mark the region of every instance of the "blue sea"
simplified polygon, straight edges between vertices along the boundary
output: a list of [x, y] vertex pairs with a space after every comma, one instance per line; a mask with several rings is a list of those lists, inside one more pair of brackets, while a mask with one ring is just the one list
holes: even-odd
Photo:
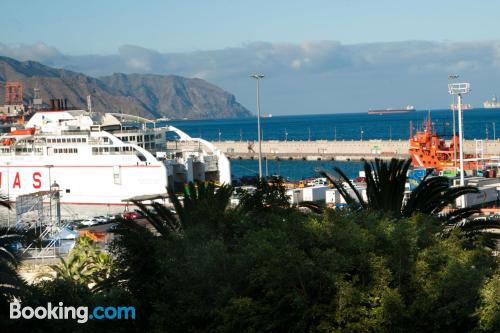
[[[429, 112], [435, 129], [441, 136], [450, 136], [452, 132], [452, 110], [420, 110], [415, 112], [401, 114], [369, 115], [365, 112], [361, 113], [282, 116], [274, 116], [270, 118], [261, 118], [261, 123], [264, 140], [335, 140], [360, 140], [362, 135], [364, 139], [409, 139], [409, 123], [412, 122], [414, 129], [421, 127]], [[172, 121], [168, 123], [177, 127], [192, 136], [214, 141], [221, 140], [257, 140], [257, 124], [256, 117], [248, 118], [211, 120], [196, 120]], [[493, 139], [493, 122], [500, 128], [500, 109], [475, 109], [464, 111], [464, 138], [469, 139]]]
[[[432, 125], [437, 133], [444, 138], [451, 137], [453, 125], [452, 111], [448, 110], [420, 110], [410, 113], [399, 114], [369, 115], [365, 112], [361, 113], [282, 116], [275, 116], [261, 119], [263, 140], [359, 140], [380, 139], [405, 140], [409, 139], [410, 121], [414, 130], [422, 128], [429, 113], [431, 117]], [[244, 141], [257, 139], [257, 124], [256, 117], [235, 119], [170, 121], [169, 124], [179, 128], [194, 137], [200, 137], [211, 141], [226, 140], [240, 140]], [[268, 160], [268, 174], [278, 174], [291, 179], [299, 179], [313, 177], [315, 168], [331, 169], [333, 165], [339, 166], [347, 172], [350, 177], [356, 177], [361, 167], [361, 163], [349, 162], [297, 161], [280, 161]], [[473, 109], [463, 111], [464, 125], [464, 138], [469, 139], [491, 139], [500, 136], [496, 131], [496, 127], [500, 128], [500, 109]], [[257, 161], [232, 160], [232, 167], [233, 177], [238, 178], [245, 175], [255, 175], [258, 171]], [[458, 132], [458, 121], [456, 125]]]

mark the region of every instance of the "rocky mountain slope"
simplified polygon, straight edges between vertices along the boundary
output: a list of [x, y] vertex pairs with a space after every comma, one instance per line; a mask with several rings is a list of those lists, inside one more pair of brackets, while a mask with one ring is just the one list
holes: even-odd
[[4, 101], [5, 90], [4, 86], [6, 81], [17, 81], [23, 83], [26, 102], [33, 96], [34, 87], [40, 89], [41, 98], [47, 103], [51, 98], [66, 98], [70, 106], [81, 108], [85, 107], [87, 95], [92, 95], [93, 110], [97, 111], [120, 112], [148, 117], [166, 117], [174, 119], [197, 119], [243, 117], [250, 116], [250, 112], [235, 100], [233, 95], [212, 84], [200, 79], [193, 79], [170, 75], [114, 74], [110, 76], [95, 78], [83, 74], [61, 69], [52, 68], [33, 61], [20, 62], [6, 57], [0, 57], [0, 104]]

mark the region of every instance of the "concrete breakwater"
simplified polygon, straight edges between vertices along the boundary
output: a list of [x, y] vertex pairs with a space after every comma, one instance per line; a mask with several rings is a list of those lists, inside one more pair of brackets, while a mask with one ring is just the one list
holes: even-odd
[[[347, 160], [372, 159], [376, 157], [383, 158], [390, 158], [394, 157], [405, 158], [409, 157], [408, 152], [409, 145], [408, 140], [397, 140], [331, 141], [324, 140], [310, 141], [279, 141], [262, 141], [262, 150], [263, 158], [276, 159], [326, 160]], [[258, 141], [211, 141], [214, 145], [232, 159], [258, 159]], [[500, 155], [500, 140], [483, 140], [482, 144], [482, 148], [484, 156], [496, 156]], [[467, 140], [464, 145], [466, 153], [476, 154], [476, 145], [481, 146], [473, 140]]]

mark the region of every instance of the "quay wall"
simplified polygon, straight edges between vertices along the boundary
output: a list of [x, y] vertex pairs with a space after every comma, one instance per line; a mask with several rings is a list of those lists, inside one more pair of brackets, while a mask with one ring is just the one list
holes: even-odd
[[[262, 141], [262, 153], [264, 158], [277, 159], [275, 158], [288, 159], [307, 159], [311, 160], [322, 159], [331, 159], [344, 160], [379, 157], [384, 158], [389, 158], [396, 157], [405, 158], [409, 157], [408, 152], [409, 140], [368, 140], [336, 141], [319, 140], [315, 141]], [[235, 158], [248, 159], [258, 158], [258, 142], [238, 141], [212, 141], [213, 144], [230, 158]], [[485, 156], [500, 156], [500, 140], [483, 140], [483, 152]], [[476, 154], [476, 142], [473, 140], [467, 140], [464, 145], [466, 153]]]

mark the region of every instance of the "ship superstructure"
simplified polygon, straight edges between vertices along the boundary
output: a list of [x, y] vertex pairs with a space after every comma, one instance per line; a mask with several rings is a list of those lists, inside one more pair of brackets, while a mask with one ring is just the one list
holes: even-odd
[[484, 108], [490, 108], [488, 109], [495, 108], [500, 108], [500, 102], [498, 101], [496, 96], [492, 96], [494, 97], [490, 100], [485, 101], [483, 104]]
[[[231, 183], [229, 160], [212, 145], [204, 140], [192, 138], [175, 127], [169, 126], [156, 127], [152, 121], [136, 121], [136, 126], [130, 126], [116, 116], [106, 113], [92, 113], [85, 110], [66, 110], [47, 110], [36, 112], [24, 126], [19, 125], [0, 137], [0, 189], [12, 202], [20, 195], [42, 191], [49, 191], [52, 184], [56, 182], [61, 190], [61, 204], [123, 205], [125, 199], [142, 195], [165, 194], [167, 185], [178, 189], [188, 182], [209, 180], [220, 183]], [[167, 137], [170, 132], [175, 136], [175, 146], [167, 146]]]
[[[456, 169], [456, 166], [459, 165], [458, 159], [459, 145], [459, 139], [457, 135], [453, 135], [449, 146], [447, 145], [444, 139], [440, 138], [438, 134], [432, 129], [430, 115], [427, 119], [425, 127], [423, 131], [417, 131], [414, 136], [410, 131], [410, 142], [409, 152], [414, 167], [433, 168], [437, 170]], [[477, 167], [477, 161], [468, 161], [464, 162], [464, 169], [471, 169]], [[475, 157], [471, 155], [465, 155], [464, 158], [468, 159], [472, 159]]]

